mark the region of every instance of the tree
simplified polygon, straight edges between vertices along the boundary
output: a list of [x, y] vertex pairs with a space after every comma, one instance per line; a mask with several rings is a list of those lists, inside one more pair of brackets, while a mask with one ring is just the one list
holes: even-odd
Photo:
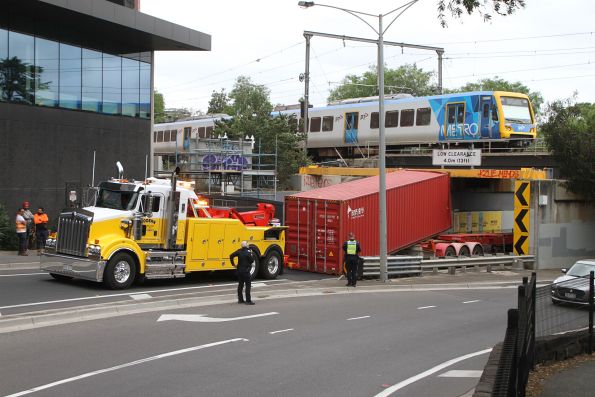
[[[302, 143], [305, 141], [306, 135], [298, 132], [298, 122], [295, 116], [280, 115], [272, 116], [272, 105], [269, 99], [269, 91], [265, 86], [254, 84], [249, 77], [239, 76], [230, 94], [226, 107], [234, 115], [233, 119], [218, 122], [214, 130], [215, 135], [226, 135], [231, 139], [240, 139], [248, 135], [255, 135], [255, 151], [270, 154], [277, 152], [277, 174], [280, 188], [289, 188], [290, 177], [297, 172], [299, 167], [307, 165], [309, 161]], [[274, 157], [270, 156], [260, 158], [260, 163], [272, 165], [275, 161]], [[254, 157], [253, 162], [259, 161]]]
[[6, 212], [4, 207], [0, 203], [0, 249], [5, 250], [16, 250], [17, 246], [17, 237], [15, 229], [15, 223], [9, 217]]
[[484, 90], [487, 91], [502, 91], [517, 92], [527, 94], [529, 97], [533, 106], [534, 111], [538, 114], [540, 113], [540, 108], [543, 103], [543, 98], [540, 92], [533, 92], [526, 86], [519, 82], [510, 82], [496, 76], [492, 79], [488, 78], [480, 80], [474, 83], [468, 83], [461, 87], [453, 90], [444, 90], [450, 92], [457, 92], [480, 91]]
[[18, 102], [34, 104], [34, 86], [38, 90], [47, 90], [50, 84], [40, 81], [43, 72], [43, 68], [39, 66], [34, 66], [16, 57], [2, 59], [0, 62], [0, 86], [1, 90], [0, 97], [1, 101], [14, 102]]
[[222, 88], [220, 92], [213, 91], [209, 103], [208, 107], [207, 114], [216, 114], [227, 113], [231, 111], [229, 104], [229, 98], [227, 94], [223, 88]]
[[443, 27], [447, 26], [446, 17], [447, 19], [446, 13], [448, 13], [454, 18], [460, 18], [466, 10], [469, 15], [477, 11], [486, 20], [490, 20], [493, 12], [499, 15], [510, 15], [519, 9], [525, 7], [525, 0], [486, 0], [482, 1], [478, 0], [440, 0], [437, 2], [438, 6], [438, 19]]
[[157, 123], [161, 123], [165, 122], [165, 106], [163, 94], [155, 90], [154, 93], [154, 122]]
[[595, 199], [595, 168], [594, 164], [595, 154], [595, 103], [580, 103], [574, 104], [569, 100], [564, 101], [556, 101], [548, 105], [545, 115], [548, 120], [541, 125], [541, 130], [544, 135], [546, 143], [560, 167], [561, 176], [567, 179], [567, 188], [572, 192], [584, 195], [588, 199]]
[[[433, 72], [427, 72], [419, 68], [414, 64], [409, 64], [393, 69], [385, 69], [385, 94], [396, 93], [407, 93], [417, 96], [424, 96], [436, 93], [436, 86], [432, 85]], [[371, 66], [369, 70], [365, 72], [360, 76], [354, 75], [347, 75], [343, 80], [340, 86], [332, 90], [327, 101], [333, 101], [351, 98], [374, 96], [378, 95], [377, 72], [376, 66]]]

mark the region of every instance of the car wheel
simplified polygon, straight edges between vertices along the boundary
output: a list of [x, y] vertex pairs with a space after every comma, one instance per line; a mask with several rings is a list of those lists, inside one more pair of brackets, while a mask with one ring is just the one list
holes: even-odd
[[109, 261], [104, 271], [103, 281], [106, 287], [110, 289], [125, 289], [130, 287], [134, 281], [136, 276], [136, 264], [132, 256], [126, 252], [120, 252], [112, 257]]

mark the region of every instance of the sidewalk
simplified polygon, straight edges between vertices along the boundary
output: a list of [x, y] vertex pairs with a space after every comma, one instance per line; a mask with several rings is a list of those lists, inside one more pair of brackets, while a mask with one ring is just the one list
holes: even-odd
[[38, 269], [40, 262], [40, 258], [37, 254], [37, 250], [28, 250], [28, 256], [19, 256], [16, 251], [0, 251], [0, 270], [19, 270]]

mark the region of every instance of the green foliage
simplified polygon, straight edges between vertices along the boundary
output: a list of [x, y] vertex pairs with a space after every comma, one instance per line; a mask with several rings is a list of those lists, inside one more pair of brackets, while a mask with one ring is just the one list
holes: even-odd
[[207, 114], [219, 114], [223, 113], [225, 114], [229, 114], [233, 112], [231, 107], [229, 104], [229, 98], [227, 94], [223, 88], [220, 92], [213, 91], [209, 103], [208, 107]]
[[[432, 85], [433, 72], [427, 72], [419, 68], [414, 64], [408, 64], [395, 69], [386, 68], [384, 72], [385, 86], [385, 94], [396, 93], [407, 93], [417, 96], [422, 96], [431, 95], [436, 93], [436, 86]], [[376, 66], [371, 66], [369, 70], [365, 72], [360, 76], [356, 75], [347, 75], [343, 80], [341, 85], [331, 91], [328, 101], [333, 101], [351, 98], [358, 98], [378, 95], [377, 74], [377, 70]]]
[[481, 1], [477, 0], [438, 0], [438, 19], [443, 27], [447, 26], [447, 13], [456, 19], [460, 18], [465, 11], [469, 14], [476, 12], [483, 17], [485, 21], [490, 21], [493, 12], [499, 15], [510, 15], [519, 9], [525, 7], [525, 0], [485, 0]]
[[[231, 110], [230, 114], [234, 115], [234, 119], [218, 122], [214, 130], [214, 135], [226, 135], [231, 139], [240, 139], [248, 135], [255, 135], [255, 152], [273, 154], [277, 148], [277, 168], [279, 184], [279, 188], [289, 188], [290, 177], [297, 172], [299, 167], [307, 165], [309, 161], [302, 143], [306, 140], [306, 134], [297, 132], [298, 121], [295, 116], [280, 115], [275, 117], [271, 116], [272, 106], [269, 99], [269, 91], [266, 87], [252, 83], [249, 77], [239, 76], [228, 98], [233, 101], [225, 106]], [[272, 155], [260, 159], [262, 164], [274, 164], [275, 159]], [[253, 157], [254, 162], [259, 161]]]
[[0, 250], [17, 250], [18, 246], [18, 240], [16, 235], [15, 224], [7, 214], [4, 207], [0, 204]]
[[44, 90], [49, 88], [48, 82], [41, 82], [40, 78], [43, 71], [43, 67], [31, 65], [16, 57], [2, 59], [0, 62], [0, 86], [2, 90], [0, 93], [0, 100], [4, 101], [13, 102], [34, 103], [34, 91], [31, 87], [37, 87], [38, 90]]
[[540, 108], [544, 101], [540, 92], [533, 92], [526, 86], [519, 82], [510, 82], [496, 76], [493, 78], [488, 78], [482, 79], [474, 83], [468, 83], [461, 87], [456, 89], [446, 90], [444, 91], [452, 93], [457, 92], [482, 91], [500, 91], [517, 92], [527, 94], [531, 101], [535, 113], [540, 114]]
[[163, 94], [155, 90], [154, 93], [154, 122], [157, 123], [161, 123], [165, 122], [165, 104]]
[[548, 120], [541, 125], [541, 130], [544, 135], [548, 148], [553, 154], [560, 167], [561, 176], [567, 179], [567, 186], [570, 191], [582, 195], [588, 199], [595, 199], [595, 104], [589, 103], [581, 103], [573, 104], [569, 100], [565, 101], [557, 101], [549, 104], [545, 115]]

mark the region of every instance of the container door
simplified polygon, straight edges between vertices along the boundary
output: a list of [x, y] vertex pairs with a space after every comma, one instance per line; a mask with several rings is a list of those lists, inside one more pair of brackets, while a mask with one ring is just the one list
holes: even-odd
[[312, 244], [315, 248], [315, 271], [319, 273], [334, 274], [340, 274], [342, 269], [340, 265], [339, 216], [338, 212], [339, 204], [329, 202], [325, 201], [319, 201], [313, 206], [314, 210], [314, 219], [316, 220], [315, 235]]
[[493, 101], [491, 96], [485, 96], [481, 98], [480, 113], [481, 111], [480, 120], [480, 124], [481, 138], [490, 138], [491, 134], [491, 113], [492, 105]]
[[447, 139], [458, 140], [462, 140], [463, 138], [464, 125], [465, 105], [464, 103], [457, 103], [453, 104], [448, 104], [447, 109], [446, 116], [447, 120], [445, 128], [446, 128], [446, 133], [445, 135]]
[[308, 199], [299, 199], [293, 200], [286, 200], [285, 213], [286, 224], [289, 228], [287, 234], [286, 247], [286, 251], [290, 256], [289, 260], [297, 269], [304, 270], [310, 270], [309, 265], [310, 246], [309, 241], [311, 216], [310, 218], [310, 203]]
[[344, 137], [345, 143], [358, 143], [358, 124], [359, 112], [349, 112], [351, 113], [346, 113], [345, 118], [345, 132]]

